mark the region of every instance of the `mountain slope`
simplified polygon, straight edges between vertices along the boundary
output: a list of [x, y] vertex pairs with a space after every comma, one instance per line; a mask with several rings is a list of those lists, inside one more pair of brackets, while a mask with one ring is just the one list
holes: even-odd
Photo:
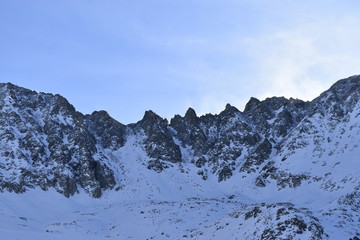
[[102, 189], [112, 188], [115, 184], [111, 170], [101, 163], [99, 159], [94, 159], [93, 156], [97, 150], [95, 137], [91, 134], [84, 122], [84, 116], [76, 111], [62, 96], [38, 93], [9, 84], [0, 84], [0, 119], [1, 123], [0, 144], [0, 153], [2, 160], [0, 164], [1, 174], [0, 188], [8, 191], [23, 192], [28, 188], [33, 188], [38, 186], [44, 190], [54, 187], [59, 192], [67, 196], [71, 196], [77, 191], [78, 185], [86, 189], [93, 197], [100, 197]]
[[[177, 115], [169, 122], [151, 111], [147, 111], [142, 120], [134, 124], [124, 125], [116, 121], [104, 111], [95, 112], [90, 115], [80, 114], [62, 96], [35, 92], [10, 84], [0, 84], [0, 187], [2, 191], [30, 194], [29, 189], [38, 188], [49, 191], [53, 189], [67, 197], [76, 198], [87, 194], [100, 200], [91, 200], [95, 204], [115, 205], [116, 211], [133, 211], [143, 205], [148, 212], [138, 213], [131, 217], [136, 222], [145, 217], [157, 222], [177, 216], [180, 220], [155, 230], [150, 223], [144, 222], [157, 239], [165, 239], [167, 234], [157, 235], [159, 230], [171, 229], [170, 239], [179, 239], [185, 236], [195, 239], [218, 239], [224, 236], [252, 239], [348, 239], [360, 235], [360, 176], [358, 172], [360, 165], [360, 76], [354, 76], [339, 81], [311, 102], [275, 97], [260, 101], [252, 97], [242, 112], [228, 104], [223, 112], [216, 115], [199, 116], [190, 107], [184, 116]], [[122, 236], [135, 237], [137, 232], [123, 230]], [[112, 212], [100, 216], [104, 225], [111, 224], [106, 220]], [[208, 216], [201, 215], [208, 206], [215, 211]], [[162, 214], [150, 214], [154, 203]], [[187, 224], [197, 225], [190, 234]], [[194, 213], [183, 213], [190, 205]], [[186, 220], [197, 215], [203, 216], [190, 221]], [[81, 229], [88, 229], [90, 225], [83, 223]], [[55, 232], [53, 227], [41, 229]], [[103, 229], [104, 236], [111, 233]], [[119, 201], [132, 203], [122, 205]], [[3, 214], [4, 219], [11, 215]], [[73, 218], [81, 216], [74, 213]], [[92, 209], [94, 205], [86, 206]]]

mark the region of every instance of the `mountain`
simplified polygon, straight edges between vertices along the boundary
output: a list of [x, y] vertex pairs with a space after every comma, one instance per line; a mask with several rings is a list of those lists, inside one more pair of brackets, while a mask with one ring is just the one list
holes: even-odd
[[[11, 222], [1, 232], [14, 239], [24, 218], [28, 219], [28, 226], [38, 239], [60, 239], [57, 233], [68, 234], [68, 239], [84, 236], [97, 239], [112, 237], [130, 237], [140, 239], [219, 239], [225, 237], [232, 239], [353, 239], [360, 238], [360, 108], [360, 76], [354, 76], [339, 81], [311, 102], [281, 97], [268, 98], [263, 101], [251, 97], [243, 112], [228, 104], [220, 114], [198, 116], [193, 108], [189, 108], [184, 116], [176, 115], [169, 121], [150, 110], [145, 112], [143, 119], [136, 123], [127, 125], [121, 124], [104, 111], [98, 111], [88, 115], [81, 114], [62, 96], [32, 91], [9, 83], [0, 84], [0, 187], [3, 203], [0, 207], [0, 221]], [[71, 221], [53, 209], [47, 208], [38, 202], [49, 204], [67, 204], [72, 224], [66, 225], [64, 221]], [[37, 213], [23, 207], [27, 217], [18, 212], [19, 206], [34, 206], [45, 211], [42, 217], [48, 219], [46, 223], [39, 224]], [[87, 222], [95, 221], [95, 215], [107, 227], [92, 231], [93, 226]], [[141, 235], [134, 226], [141, 222], [147, 231]], [[117, 213], [123, 214], [121, 220], [114, 218]], [[75, 210], [79, 207], [91, 211], [89, 216], [85, 210]], [[90, 218], [80, 222], [84, 215]]]

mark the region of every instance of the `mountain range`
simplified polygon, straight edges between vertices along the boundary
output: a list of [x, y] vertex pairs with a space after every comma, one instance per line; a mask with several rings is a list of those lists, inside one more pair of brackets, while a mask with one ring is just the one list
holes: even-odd
[[[261, 101], [252, 97], [242, 111], [229, 104], [218, 114], [197, 115], [194, 109], [189, 108], [184, 116], [176, 115], [169, 121], [150, 110], [145, 112], [143, 119], [136, 123], [125, 125], [114, 119], [105, 111], [97, 111], [90, 114], [79, 113], [63, 96], [32, 91], [9, 83], [0, 83], [0, 191], [0, 223], [7, 223], [0, 227], [0, 234], [10, 239], [27, 239], [29, 232], [38, 239], [82, 239], [224, 239], [311, 239], [358, 240], [360, 235], [360, 76], [353, 76], [339, 81], [312, 101], [280, 97], [272, 97]], [[64, 212], [55, 209], [64, 207]]]

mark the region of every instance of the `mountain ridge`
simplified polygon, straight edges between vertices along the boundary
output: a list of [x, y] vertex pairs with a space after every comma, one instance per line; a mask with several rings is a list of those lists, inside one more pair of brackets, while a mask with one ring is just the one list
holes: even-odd
[[[32, 91], [9, 83], [0, 83], [0, 190], [21, 193], [37, 188], [47, 191], [53, 189], [68, 198], [84, 191], [93, 198], [100, 198], [107, 192], [114, 191], [131, 198], [150, 199], [165, 198], [169, 195], [204, 198], [210, 193], [216, 196], [221, 193], [227, 196], [246, 196], [259, 204], [247, 206], [252, 210], [244, 215], [245, 220], [254, 219], [265, 222], [265, 215], [273, 208], [301, 215], [295, 218], [284, 218], [284, 222], [276, 222], [283, 217], [270, 221], [279, 225], [277, 230], [270, 228], [262, 229], [254, 239], [290, 239], [308, 235], [313, 237], [303, 239], [333, 239], [339, 229], [346, 229], [343, 236], [360, 237], [359, 211], [355, 209], [359, 204], [360, 177], [356, 170], [360, 163], [358, 156], [360, 152], [360, 76], [353, 76], [337, 82], [312, 101], [280, 97], [272, 97], [261, 101], [252, 97], [242, 112], [229, 104], [218, 114], [197, 115], [194, 109], [189, 108], [183, 116], [176, 115], [169, 121], [150, 110], [145, 112], [144, 117], [136, 123], [125, 125], [115, 120], [105, 111], [96, 111], [91, 114], [81, 114], [62, 96]], [[280, 199], [293, 204], [284, 206], [278, 203]], [[304, 207], [312, 209], [312, 214], [302, 211]], [[327, 197], [318, 199], [308, 193]], [[323, 222], [335, 222], [339, 219], [337, 223], [324, 225]], [[293, 233], [288, 231], [294, 227], [298, 230]]]
[[[150, 110], [145, 112], [143, 119], [133, 124], [124, 125], [114, 119], [105, 111], [97, 111], [85, 115], [79, 112], [63, 97], [57, 94], [38, 93], [9, 83], [1, 84], [0, 87], [8, 89], [8, 97], [13, 100], [13, 107], [21, 109], [21, 97], [30, 96], [35, 100], [27, 102], [30, 108], [36, 109], [31, 104], [38, 104], [47, 110], [51, 109], [46, 118], [60, 117], [54, 121], [59, 126], [57, 130], [48, 129], [48, 125], [44, 123], [40, 132], [49, 132], [48, 141], [50, 148], [54, 145], [55, 132], [57, 131], [63, 135], [61, 126], [73, 128], [85, 129], [85, 133], [79, 135], [79, 141], [83, 145], [85, 154], [93, 154], [98, 151], [94, 145], [99, 144], [104, 148], [114, 147], [119, 148], [123, 146], [126, 140], [126, 135], [130, 132], [144, 132], [147, 137], [144, 144], [149, 157], [154, 158], [153, 163], [149, 168], [160, 170], [169, 162], [183, 162], [180, 147], [191, 146], [194, 152], [194, 156], [199, 158], [197, 166], [201, 166], [200, 162], [204, 162], [204, 157], [208, 155], [210, 147], [210, 157], [206, 161], [214, 162], [222, 157], [225, 161], [234, 160], [240, 156], [244, 144], [259, 156], [248, 155], [241, 170], [258, 165], [269, 156], [275, 146], [279, 146], [288, 133], [293, 130], [298, 123], [303, 120], [308, 111], [316, 111], [319, 106], [323, 108], [323, 102], [316, 104], [330, 92], [337, 102], [339, 93], [344, 97], [359, 88], [358, 83], [350, 87], [348, 83], [357, 83], [356, 76], [336, 82], [331, 88], [309, 103], [298, 99], [287, 99], [283, 97], [276, 97], [266, 98], [263, 102], [251, 97], [243, 112], [239, 111], [236, 107], [227, 104], [224, 110], [218, 114], [208, 114], [198, 117], [194, 109], [189, 108], [183, 117], [176, 115], [169, 121]], [[234, 122], [227, 124], [233, 131], [228, 135], [229, 128], [222, 132], [210, 132], [216, 128], [221, 128], [229, 120]], [[221, 170], [225, 175], [219, 176], [219, 180], [225, 179], [226, 174], [232, 174], [228, 165]], [[52, 105], [42, 105], [42, 97], [53, 101]], [[336, 108], [334, 112], [341, 115], [343, 110]], [[69, 117], [71, 124], [68, 124], [62, 115]], [[228, 149], [228, 156], [222, 152], [224, 148]], [[94, 196], [100, 197], [99, 188]], [[75, 122], [81, 126], [68, 126]], [[173, 137], [178, 139], [179, 143], [175, 144]], [[212, 149], [219, 149], [219, 151], [211, 153]], [[57, 144], [62, 143], [61, 139], [57, 139]], [[41, 146], [43, 153], [46, 146]], [[75, 193], [70, 190], [71, 194], [65, 194], [69, 196]], [[230, 138], [235, 141], [229, 143]], [[19, 94], [14, 94], [16, 89]], [[230, 143], [235, 146], [229, 147]], [[101, 174], [97, 174], [101, 179]]]

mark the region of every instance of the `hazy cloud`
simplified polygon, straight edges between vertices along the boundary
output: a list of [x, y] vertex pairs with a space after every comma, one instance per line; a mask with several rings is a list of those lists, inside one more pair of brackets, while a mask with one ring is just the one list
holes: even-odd
[[359, 26], [359, 19], [351, 18], [346, 18], [321, 21], [305, 24], [285, 31], [277, 32], [255, 39], [249, 39], [248, 42], [250, 54], [255, 58], [255, 62], [259, 67], [259, 73], [256, 80], [264, 83], [266, 89], [262, 89], [260, 96], [262, 98], [274, 95], [290, 97], [290, 96], [310, 100], [317, 96], [337, 80], [352, 75], [358, 74], [360, 70], [360, 49], [355, 45], [360, 39], [360, 30], [354, 26]]

